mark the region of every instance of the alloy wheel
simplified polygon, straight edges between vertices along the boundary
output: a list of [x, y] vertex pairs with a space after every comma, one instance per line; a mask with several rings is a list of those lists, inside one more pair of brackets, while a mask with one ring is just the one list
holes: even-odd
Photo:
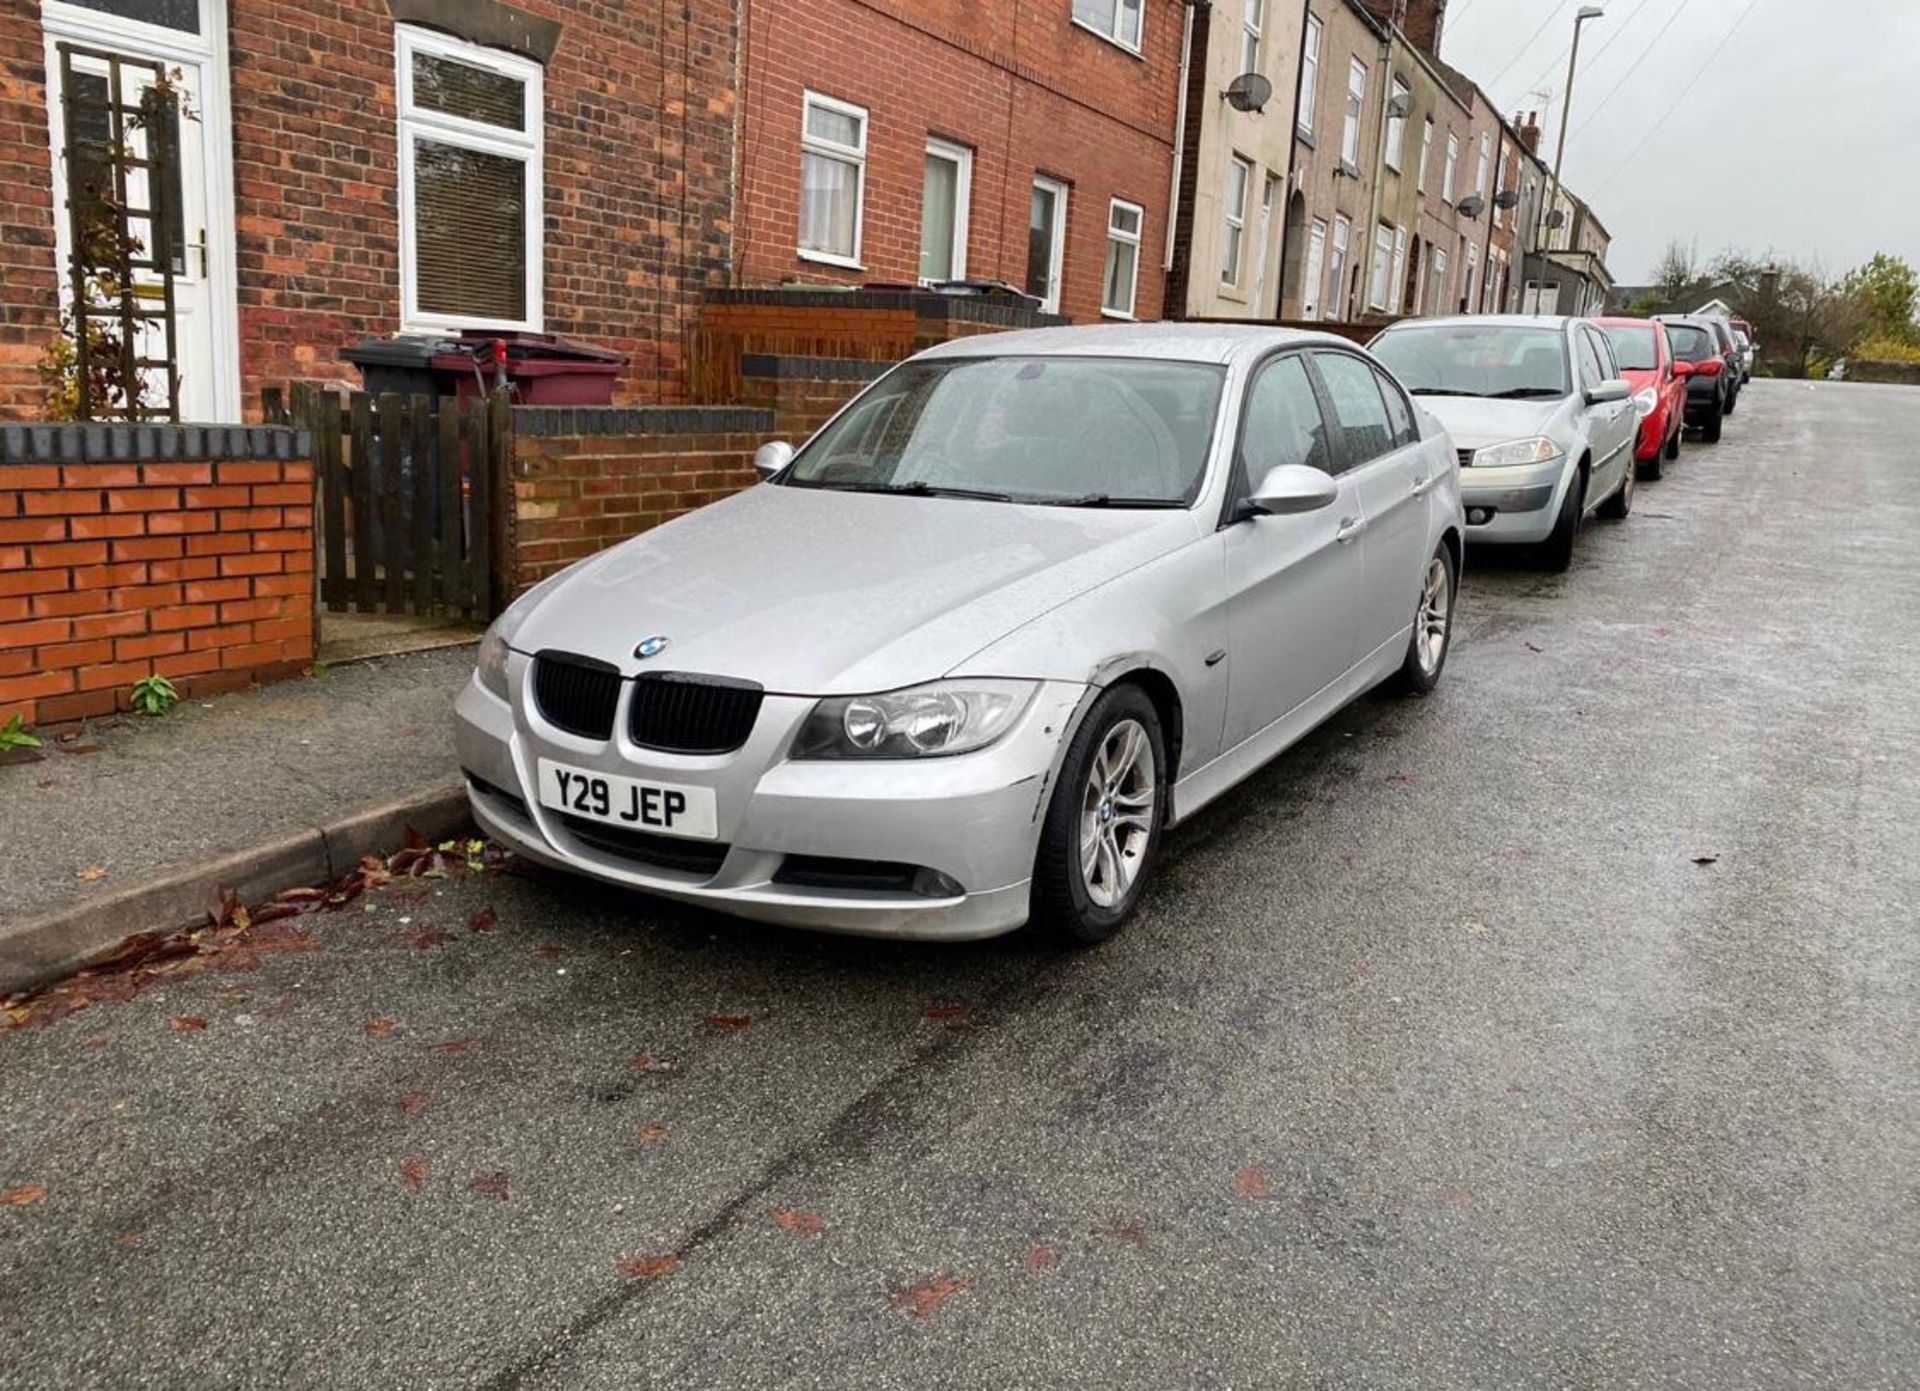
[[1414, 636], [1416, 657], [1423, 674], [1430, 676], [1437, 671], [1445, 654], [1450, 620], [1451, 576], [1445, 560], [1438, 554], [1430, 559], [1423, 583]]
[[1105, 734], [1090, 764], [1083, 789], [1080, 825], [1081, 874], [1088, 897], [1100, 908], [1111, 909], [1123, 904], [1137, 880], [1152, 838], [1158, 803], [1154, 750], [1144, 727], [1135, 719], [1118, 720]]

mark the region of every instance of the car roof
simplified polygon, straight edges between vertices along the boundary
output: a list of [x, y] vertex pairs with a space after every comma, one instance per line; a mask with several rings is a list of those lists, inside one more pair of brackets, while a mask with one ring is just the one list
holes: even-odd
[[1468, 326], [1481, 327], [1533, 327], [1538, 328], [1563, 327], [1577, 323], [1591, 323], [1596, 321], [1582, 316], [1503, 314], [1499, 315], [1455, 315], [1402, 319], [1387, 327], [1391, 329], [1407, 329]]
[[1311, 343], [1356, 349], [1354, 341], [1334, 334], [1264, 325], [1181, 322], [1115, 323], [1022, 330], [952, 339], [916, 355], [918, 360], [987, 356], [1092, 356], [1224, 364], [1278, 347]]

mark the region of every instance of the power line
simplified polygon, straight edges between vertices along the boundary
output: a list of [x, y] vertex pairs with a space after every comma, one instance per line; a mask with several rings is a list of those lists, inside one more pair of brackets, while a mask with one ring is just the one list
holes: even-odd
[[1639, 65], [1658, 45], [1661, 39], [1686, 9], [1688, 0], [1681, 0], [1669, 18], [1620, 79], [1593, 108], [1589, 110], [1579, 126], [1575, 127], [1569, 134], [1577, 135], [1592, 125], [1600, 110], [1636, 76]]
[[[1640, 0], [1633, 11], [1615, 27], [1604, 43], [1588, 58], [1589, 66], [1597, 64], [1617, 41], [1628, 32], [1632, 23], [1645, 8], [1649, 0]], [[1543, 83], [1556, 76], [1566, 58], [1571, 44], [1561, 47], [1557, 57], [1548, 64], [1523, 92], [1529, 92], [1542, 88]], [[1689, 0], [1679, 0], [1683, 7]]]
[[1720, 42], [1708, 56], [1669, 106], [1635, 145], [1624, 160], [1599, 184], [1594, 186], [1588, 197], [1596, 196], [1632, 164], [1640, 151], [1660, 131], [1738, 31], [1756, 6], [1759, 0], [1748, 0], [1748, 4]]
[[1488, 83], [1486, 87], [1497, 87], [1504, 77], [1524, 58], [1525, 54], [1561, 13], [1565, 8], [1567, 0], [1560, 0], [1548, 14], [1541, 24], [1525, 42], [1506, 67]]

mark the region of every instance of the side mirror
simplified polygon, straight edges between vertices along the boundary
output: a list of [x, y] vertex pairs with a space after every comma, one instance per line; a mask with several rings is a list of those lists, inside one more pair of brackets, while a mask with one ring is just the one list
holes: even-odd
[[1333, 478], [1322, 470], [1301, 464], [1280, 465], [1268, 472], [1247, 500], [1247, 507], [1253, 514], [1283, 516], [1309, 513], [1332, 505], [1338, 496], [1337, 486]]
[[792, 445], [783, 441], [775, 441], [764, 444], [758, 448], [754, 457], [754, 468], [761, 479], [771, 478], [786, 468], [796, 454]]
[[1694, 366], [1691, 362], [1683, 361], [1675, 361], [1672, 365], [1672, 376], [1677, 379], [1684, 379], [1694, 374]]
[[1628, 400], [1631, 394], [1630, 385], [1623, 379], [1615, 378], [1600, 383], [1585, 392], [1585, 399], [1588, 405], [1600, 405]]

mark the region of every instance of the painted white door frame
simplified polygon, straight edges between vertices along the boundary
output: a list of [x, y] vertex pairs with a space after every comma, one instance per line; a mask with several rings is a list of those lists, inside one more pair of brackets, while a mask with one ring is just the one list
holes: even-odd
[[70, 42], [196, 68], [201, 74], [198, 129], [203, 143], [209, 301], [207, 332], [211, 356], [212, 415], [214, 422], [235, 423], [242, 419], [229, 57], [227, 43], [227, 0], [200, 0], [200, 33], [193, 34], [52, 0], [44, 0], [41, 7], [48, 76], [48, 113], [60, 291], [63, 304], [70, 293], [68, 224], [65, 215], [64, 123], [58, 104], [58, 43]]

